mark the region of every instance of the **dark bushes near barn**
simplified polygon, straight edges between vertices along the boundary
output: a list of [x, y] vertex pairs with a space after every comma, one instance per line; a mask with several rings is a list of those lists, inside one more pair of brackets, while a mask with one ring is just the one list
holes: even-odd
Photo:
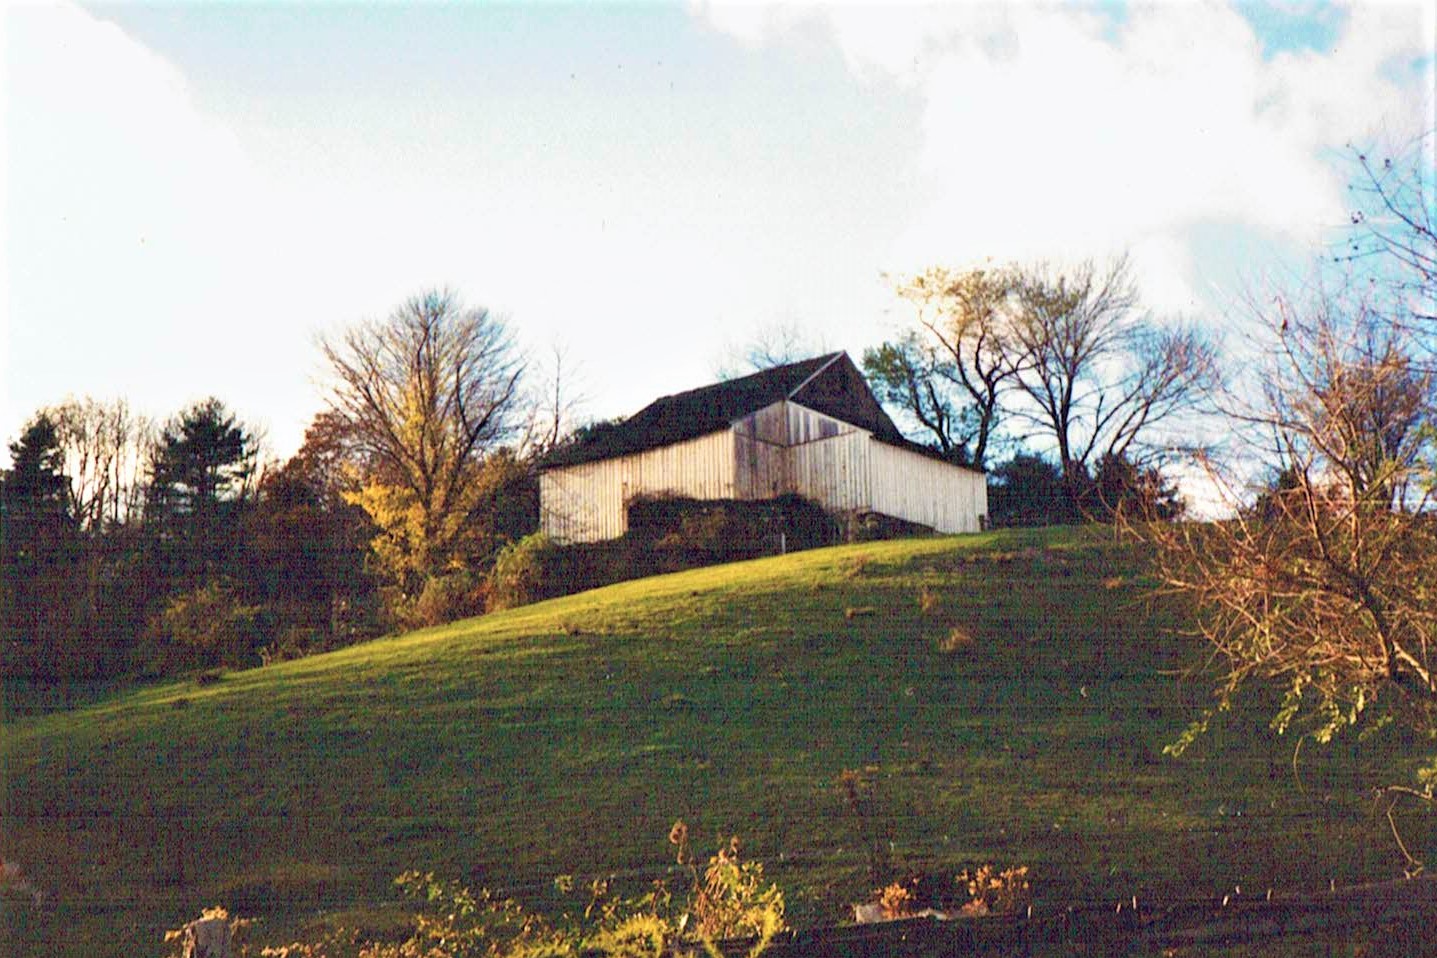
[[684, 567], [749, 558], [827, 545], [841, 540], [843, 530], [836, 520], [816, 503], [796, 495], [786, 495], [770, 500], [751, 501], [729, 500], [699, 500], [675, 497], [640, 498], [628, 503], [628, 532], [625, 538]]
[[1185, 506], [1173, 483], [1154, 467], [1137, 465], [1122, 456], [1103, 456], [1093, 476], [1080, 464], [1073, 464], [1071, 474], [1065, 477], [1059, 465], [1042, 456], [1019, 453], [989, 472], [988, 499], [992, 527], [1033, 526], [1113, 521], [1118, 517], [1166, 520], [1180, 518]]
[[860, 532], [872, 537], [878, 527], [853, 529], [809, 500], [791, 495], [765, 501], [699, 500], [675, 497], [645, 498], [632, 501], [628, 508], [629, 531], [618, 540], [558, 546], [541, 534], [531, 535], [504, 549], [488, 579], [489, 609], [496, 610], [647, 576], [834, 544]]

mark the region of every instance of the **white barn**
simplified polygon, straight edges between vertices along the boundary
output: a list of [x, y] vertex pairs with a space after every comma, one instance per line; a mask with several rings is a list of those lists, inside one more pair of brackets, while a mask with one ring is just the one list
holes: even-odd
[[597, 429], [583, 440], [555, 450], [540, 466], [541, 529], [560, 543], [592, 542], [620, 537], [627, 531], [627, 505], [636, 498], [670, 495], [707, 500], [757, 500], [796, 492], [835, 513], [849, 515], [879, 514], [947, 533], [978, 532], [988, 511], [984, 473], [947, 463], [930, 450], [904, 439], [846, 353], [837, 352], [659, 399], [619, 424]]

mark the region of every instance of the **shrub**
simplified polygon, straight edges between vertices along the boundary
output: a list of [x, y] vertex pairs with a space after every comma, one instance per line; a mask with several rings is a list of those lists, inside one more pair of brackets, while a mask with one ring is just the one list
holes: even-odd
[[836, 520], [813, 501], [791, 494], [768, 500], [698, 500], [672, 496], [640, 497], [627, 503], [628, 532], [625, 539], [646, 549], [670, 553], [665, 559], [680, 568], [710, 562], [756, 557], [832, 544], [841, 538]]
[[327, 651], [328, 641], [324, 630], [312, 627], [298, 626], [290, 626], [284, 630], [276, 640], [257, 650], [263, 665], [300, 658], [310, 654]]
[[457, 570], [426, 578], [419, 594], [411, 601], [401, 604], [398, 611], [404, 624], [412, 628], [423, 628], [435, 626], [482, 613], [485, 609], [486, 581], [466, 570]]
[[541, 532], [531, 534], [504, 547], [499, 553], [487, 581], [487, 609], [494, 611], [525, 605], [546, 597], [546, 586], [549, 578], [546, 574], [546, 563], [556, 549], [548, 536]]
[[265, 641], [268, 631], [267, 615], [261, 607], [244, 604], [228, 586], [220, 582], [210, 582], [198, 588], [175, 596], [169, 600], [153, 627], [158, 636], [173, 645], [188, 649], [193, 653], [192, 664], [245, 667], [259, 663], [258, 651]]
[[1079, 523], [1082, 518], [1065, 485], [1060, 467], [1042, 456], [1020, 453], [996, 467], [989, 474], [988, 499], [991, 525], [997, 527]]
[[1019, 913], [1031, 903], [1031, 889], [1026, 865], [1001, 870], [990, 864], [985, 864], [972, 871], [966, 870], [949, 879], [939, 875], [920, 873], [900, 882], [893, 882], [873, 892], [872, 904], [856, 906], [855, 911], [861, 921], [877, 919], [892, 920], [937, 913], [941, 917], [978, 917]]
[[955, 878], [960, 889], [966, 889], [970, 900], [960, 909], [963, 915], [978, 916], [993, 914], [1013, 914], [1027, 906], [1032, 899], [1027, 866], [1006, 869], [1000, 872], [993, 865], [983, 865], [973, 872], [964, 871]]

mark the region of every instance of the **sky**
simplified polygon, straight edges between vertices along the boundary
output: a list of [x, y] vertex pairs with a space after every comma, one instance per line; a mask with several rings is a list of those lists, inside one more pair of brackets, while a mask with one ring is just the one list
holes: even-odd
[[289, 456], [324, 399], [326, 378], [318, 341], [438, 286], [505, 317], [537, 366], [562, 347], [588, 419], [630, 414], [657, 396], [705, 384], [741, 344], [780, 325], [856, 357], [910, 320], [893, 280], [926, 267], [1130, 255], [1148, 309], [1221, 323], [1239, 291], [1328, 249], [1347, 220], [1348, 145], [1401, 144], [1432, 128], [1437, 0], [1404, 3], [787, 5], [746, 4], [8, 3], [0, 20], [4, 323], [0, 330], [0, 438], [10, 443], [37, 409], [70, 396], [118, 397], [160, 419], [213, 394], [266, 434], [272, 455]]

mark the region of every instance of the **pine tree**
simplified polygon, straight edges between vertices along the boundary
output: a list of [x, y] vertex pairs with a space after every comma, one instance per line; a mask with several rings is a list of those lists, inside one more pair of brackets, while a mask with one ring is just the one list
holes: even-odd
[[77, 665], [66, 661], [74, 655], [75, 597], [70, 585], [78, 554], [78, 526], [71, 509], [69, 483], [63, 472], [63, 452], [54, 422], [43, 413], [32, 420], [18, 440], [9, 445], [13, 466], [0, 477], [0, 575], [5, 585], [0, 591], [0, 622], [6, 643], [16, 643], [6, 656], [8, 669], [51, 674], [71, 674]]

